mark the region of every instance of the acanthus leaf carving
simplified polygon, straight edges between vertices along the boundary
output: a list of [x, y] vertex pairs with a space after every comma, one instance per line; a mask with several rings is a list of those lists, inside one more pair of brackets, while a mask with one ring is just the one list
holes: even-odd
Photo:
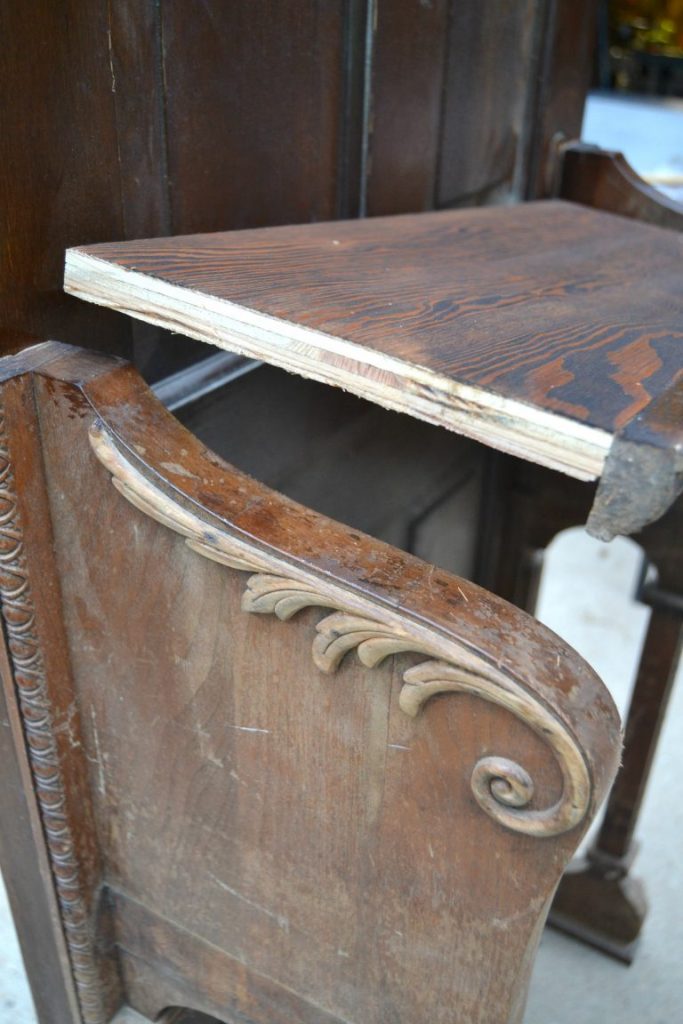
[[320, 579], [312, 570], [304, 570], [232, 533], [221, 525], [209, 525], [201, 515], [172, 498], [162, 485], [140, 471], [129, 456], [122, 451], [101, 422], [91, 428], [90, 439], [95, 454], [110, 473], [119, 492], [138, 509], [183, 537], [194, 552], [231, 568], [251, 573], [241, 604], [246, 613], [273, 614], [285, 622], [308, 606], [334, 610], [317, 624], [312, 649], [314, 663], [322, 672], [334, 673], [345, 656], [355, 650], [362, 664], [373, 669], [390, 655], [410, 652], [424, 655], [430, 659], [405, 670], [398, 704], [408, 716], [416, 717], [429, 699], [440, 693], [468, 693], [502, 707], [522, 721], [549, 745], [561, 770], [564, 790], [556, 803], [547, 808], [531, 808], [535, 787], [526, 769], [508, 758], [493, 756], [481, 758], [472, 770], [471, 787], [475, 800], [492, 819], [515, 832], [540, 837], [556, 836], [573, 828], [584, 818], [590, 802], [591, 784], [587, 763], [571, 731], [556, 713], [520, 683], [452, 639], [448, 656], [444, 657], [442, 643], [432, 642], [408, 617], [390, 613], [382, 606]]

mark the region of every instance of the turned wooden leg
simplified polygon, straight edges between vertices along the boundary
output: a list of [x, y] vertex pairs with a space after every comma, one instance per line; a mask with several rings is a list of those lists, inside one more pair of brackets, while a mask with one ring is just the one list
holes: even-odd
[[682, 519], [680, 504], [662, 520], [649, 528], [638, 539], [658, 569], [657, 584], [641, 586], [636, 598], [653, 609], [645, 639], [625, 725], [625, 741], [622, 766], [610, 794], [596, 841], [587, 856], [571, 866], [560, 883], [549, 919], [552, 924], [628, 963], [632, 961], [647, 911], [647, 904], [643, 884], [629, 874], [637, 849], [634, 834], [679, 660], [683, 630], [683, 591], [680, 585], [683, 560], [676, 550]]
[[[680, 501], [663, 519], [647, 528], [636, 539], [658, 571], [657, 585], [643, 584], [635, 598], [653, 608], [625, 724], [625, 743], [622, 765], [607, 803], [600, 832], [588, 855], [572, 864], [561, 880], [549, 918], [549, 923], [630, 964], [648, 910], [643, 883], [629, 873], [638, 850], [633, 838], [679, 659], [683, 613], [683, 560], [675, 545], [683, 528], [683, 513]], [[491, 470], [485, 504], [490, 513], [482, 542], [479, 579], [497, 593], [532, 612], [535, 607], [544, 548], [560, 531], [584, 521], [591, 501], [587, 487], [558, 477], [546, 470], [497, 458]]]

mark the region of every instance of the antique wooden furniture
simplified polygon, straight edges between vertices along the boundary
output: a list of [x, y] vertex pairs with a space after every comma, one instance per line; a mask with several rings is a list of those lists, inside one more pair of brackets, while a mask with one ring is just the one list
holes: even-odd
[[[678, 234], [565, 202], [548, 201], [501, 208], [487, 208], [105, 244], [68, 251], [64, 287], [73, 295], [339, 387], [582, 480], [601, 479], [588, 527], [607, 536], [634, 531], [665, 513], [683, 484], [679, 418], [683, 304], [679, 284], [683, 239]], [[628, 460], [621, 449], [640, 448], [647, 456]]]
[[593, 672], [566, 644], [529, 616], [477, 587], [278, 496], [208, 451], [167, 412], [128, 364], [51, 342], [28, 347], [0, 362], [0, 597], [5, 630], [2, 670], [7, 716], [2, 733], [14, 750], [4, 811], [14, 822], [3, 865], [27, 949], [41, 945], [41, 959], [27, 958], [42, 1022], [96, 1024], [136, 1020], [379, 1024], [388, 1020], [501, 1024], [520, 1021], [535, 946], [557, 881], [611, 782], [619, 757], [619, 725], [610, 697]]
[[[590, 71], [595, 9], [594, 0], [518, 0], [436, 0], [428, 5], [408, 0], [294, 3], [164, 0], [70, 1], [65, 9], [44, 0], [27, 0], [0, 8], [0, 33], [7, 42], [0, 59], [0, 218], [4, 243], [0, 250], [0, 350], [10, 352], [23, 331], [129, 357], [152, 382], [203, 358], [203, 345], [66, 296], [62, 289], [63, 249], [80, 243], [483, 204], [552, 195], [558, 188], [557, 143], [578, 137]], [[318, 507], [469, 577], [483, 508], [478, 496], [482, 471], [499, 483], [521, 467], [417, 422], [397, 422], [347, 395], [324, 396], [323, 390], [265, 368], [234, 382], [231, 356], [164, 384], [164, 393], [188, 403], [180, 413], [193, 430], [257, 474]], [[592, 204], [607, 197], [625, 207], [618, 173], [598, 197], [594, 168], [581, 156], [582, 194], [562, 193]], [[490, 527], [480, 538], [480, 576], [500, 546], [494, 486], [482, 504]], [[346, 445], [354, 448], [353, 480], [346, 486], [341, 464], [330, 487], [328, 465]], [[549, 491], [569, 481], [546, 473], [538, 500], [547, 509]], [[391, 456], [392, 432], [401, 451], [401, 493]], [[254, 406], [262, 411], [248, 433], [235, 428]], [[519, 530], [521, 575], [526, 576], [528, 550]], [[642, 217], [645, 204], [632, 203], [632, 189], [627, 202]], [[223, 382], [224, 388], [207, 398], [205, 390]], [[259, 435], [288, 445], [261, 444]], [[315, 444], [305, 429], [315, 421]]]
[[[488, 587], [532, 611], [540, 564], [537, 554], [564, 527], [585, 523], [596, 536], [635, 535], [660, 573], [659, 586], [643, 588], [637, 597], [654, 608], [629, 715], [624, 768], [590, 857], [562, 882], [551, 921], [627, 961], [631, 959], [646, 911], [642, 887], [628, 876], [636, 821], [678, 657], [681, 627], [680, 504], [674, 504], [683, 482], [680, 263], [683, 241], [676, 233], [565, 203], [546, 203], [435, 214], [106, 245], [72, 251], [67, 258], [66, 287], [77, 295], [228, 348], [344, 388], [582, 481], [599, 480], [598, 488], [570, 481], [558, 488], [558, 476], [516, 459], [497, 465], [485, 502], [479, 574]], [[651, 195], [634, 192], [631, 180], [618, 177], [624, 164], [580, 145], [564, 151], [563, 189], [588, 197], [586, 165], [598, 161], [608, 174], [593, 176], [594, 192], [642, 219], [670, 222], [676, 212], [654, 207]]]

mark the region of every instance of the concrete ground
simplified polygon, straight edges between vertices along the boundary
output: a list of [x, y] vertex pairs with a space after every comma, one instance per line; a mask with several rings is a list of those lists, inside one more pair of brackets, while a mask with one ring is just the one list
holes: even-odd
[[[683, 802], [678, 797], [683, 770], [683, 673], [679, 673], [661, 740], [638, 831], [642, 844], [634, 871], [646, 881], [651, 908], [635, 963], [628, 968], [562, 935], [546, 929], [534, 973], [525, 1024], [673, 1024], [683, 1018], [683, 970], [680, 965], [683, 945]], [[539, 617], [574, 645], [593, 665], [606, 682], [623, 713], [627, 704], [637, 656], [649, 612], [630, 600], [639, 565], [638, 549], [632, 541], [620, 539], [607, 546], [592, 540], [581, 530], [574, 530], [556, 540], [548, 553], [538, 609]], [[583, 134], [587, 141], [622, 150], [640, 172], [666, 175], [683, 172], [683, 102], [645, 103], [598, 95], [590, 100]], [[0, 883], [0, 1024], [37, 1024], [5, 896]], [[683, 199], [683, 188], [671, 192]]]

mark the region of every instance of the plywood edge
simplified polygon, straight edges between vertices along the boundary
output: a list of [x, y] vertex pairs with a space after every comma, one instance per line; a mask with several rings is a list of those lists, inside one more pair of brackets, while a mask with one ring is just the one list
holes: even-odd
[[69, 294], [194, 338], [223, 349], [265, 361], [286, 370], [349, 391], [389, 409], [402, 412], [472, 438], [487, 445], [586, 481], [599, 478], [612, 440], [609, 433], [519, 401], [451, 379], [426, 368], [340, 338], [242, 306], [232, 302], [103, 260], [77, 248], [66, 253], [65, 289]]

